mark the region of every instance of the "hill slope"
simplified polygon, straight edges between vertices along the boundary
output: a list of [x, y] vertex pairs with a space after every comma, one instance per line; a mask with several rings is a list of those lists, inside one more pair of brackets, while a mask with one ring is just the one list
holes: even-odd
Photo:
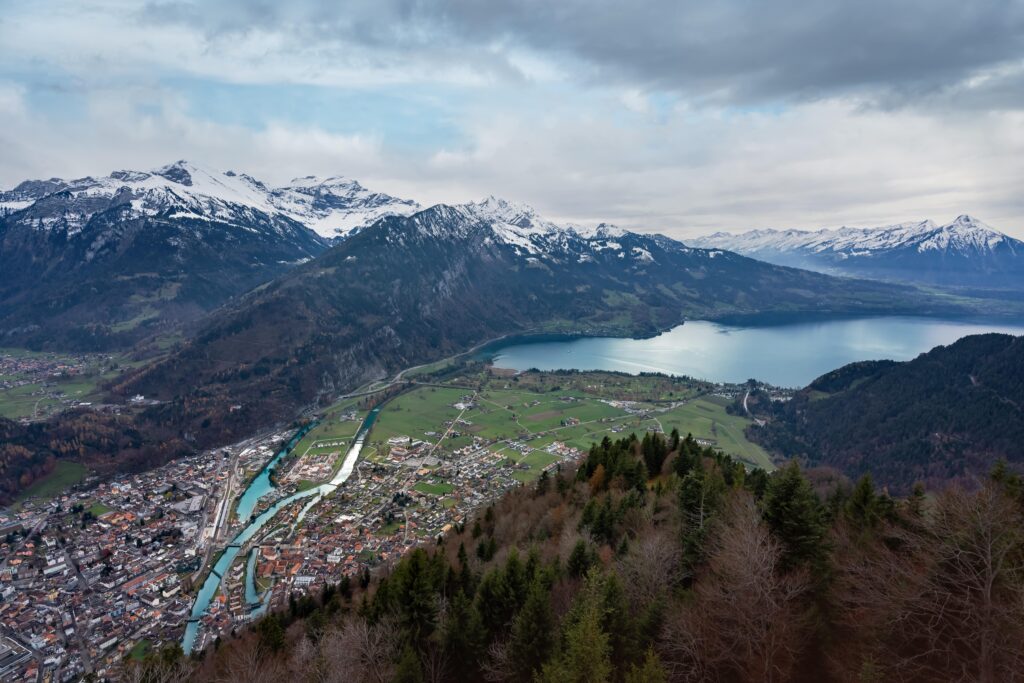
[[148, 172], [118, 171], [106, 177], [66, 180], [27, 181], [0, 196], [0, 311], [0, 343], [52, 347], [102, 348], [128, 345], [145, 336], [196, 318], [234, 296], [244, 293], [325, 250], [331, 241], [389, 214], [408, 214], [420, 208], [416, 203], [369, 191], [355, 181], [341, 178], [300, 178], [281, 188], [270, 188], [248, 175], [208, 170], [183, 161]]
[[988, 470], [999, 457], [1018, 464], [1024, 460], [1020, 446], [1024, 441], [1024, 338], [997, 334], [970, 336], [948, 346], [940, 346], [907, 363], [873, 362], [851, 364], [820, 377], [788, 403], [775, 406], [773, 420], [764, 428], [751, 427], [751, 435], [762, 444], [790, 456], [805, 455], [811, 462], [834, 466], [853, 476], [872, 471], [878, 480], [905, 491], [916, 481], [936, 483], [956, 478], [968, 478]]
[[387, 217], [322, 255], [217, 312], [196, 336], [170, 358], [131, 377], [120, 390], [168, 399], [193, 394], [198, 385], [204, 397], [220, 396], [253, 410], [258, 419], [289, 416], [296, 408], [406, 367], [444, 357], [500, 335], [530, 331], [649, 336], [691, 317], [711, 318], [752, 314], [797, 312], [821, 314], [940, 310], [941, 306], [911, 288], [834, 279], [823, 275], [766, 264], [724, 251], [692, 249], [664, 237], [630, 233], [604, 225], [592, 230], [562, 229], [542, 219], [531, 209], [492, 198], [480, 203], [457, 206], [438, 205], [409, 217]]
[[245, 292], [325, 250], [328, 243], [303, 225], [261, 203], [258, 192], [245, 177], [214, 174], [181, 162], [150, 173], [118, 172], [107, 178], [27, 182], [0, 198], [10, 211], [0, 222], [0, 333], [3, 343], [40, 347], [92, 349], [126, 346], [147, 335], [196, 318], [232, 297]]
[[653, 472], [645, 467], [645, 443], [635, 437], [595, 444], [577, 470], [554, 472], [531, 487], [513, 490], [439, 539], [358, 577], [345, 575], [312, 595], [293, 595], [288, 604], [209, 650], [199, 664], [170, 649], [151, 653], [131, 677], [145, 680], [270, 681], [293, 677], [332, 681], [616, 681], [650, 683], [703, 681], [833, 683], [863, 680], [1012, 680], [1024, 656], [1024, 624], [1016, 607], [1024, 593], [1024, 583], [1014, 561], [1024, 553], [1018, 479], [1002, 475], [974, 494], [955, 491], [897, 501], [875, 490], [868, 478], [852, 488], [790, 465], [767, 478], [685, 438], [654, 436], [651, 443], [665, 458]]
[[787, 230], [757, 230], [739, 234], [719, 233], [687, 241], [694, 246], [726, 249], [768, 262], [837, 274], [951, 286], [1024, 288], [1024, 243], [995, 230], [973, 217], [962, 215], [947, 225], [938, 225], [929, 220], [877, 228], [844, 228], [813, 231]]

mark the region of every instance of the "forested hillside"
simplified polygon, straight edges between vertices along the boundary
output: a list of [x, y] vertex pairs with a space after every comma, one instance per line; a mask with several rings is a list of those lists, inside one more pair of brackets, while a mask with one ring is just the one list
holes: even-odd
[[902, 501], [877, 492], [868, 476], [852, 487], [826, 471], [803, 472], [793, 464], [768, 477], [675, 434], [596, 444], [578, 470], [557, 472], [528, 488], [515, 490], [429, 547], [416, 548], [391, 567], [343, 580], [317, 597], [294, 596], [287, 611], [269, 615], [235, 637], [188, 661], [173, 646], [128, 669], [137, 680], [262, 681], [624, 681], [1007, 681], [1019, 679], [1024, 661], [1024, 572], [1024, 519], [1020, 480], [1001, 467], [974, 493], [953, 489], [928, 498], [920, 488]]
[[104, 474], [119, 471], [139, 470], [159, 465], [171, 459], [191, 453], [193, 448], [179, 437], [175, 430], [130, 412], [119, 414], [77, 408], [48, 421], [25, 424], [0, 418], [0, 505], [7, 504], [37, 480], [52, 472], [60, 458], [85, 464]]
[[956, 478], [970, 479], [986, 472], [1000, 457], [1016, 463], [1024, 458], [1024, 338], [998, 334], [968, 336], [949, 346], [940, 346], [906, 363], [886, 361], [851, 364], [820, 377], [786, 404], [773, 404], [768, 425], [750, 428], [750, 435], [767, 447], [790, 457], [802, 457], [812, 463], [833, 466], [854, 477], [869, 471], [881, 482], [906, 492], [916, 481], [937, 486]]

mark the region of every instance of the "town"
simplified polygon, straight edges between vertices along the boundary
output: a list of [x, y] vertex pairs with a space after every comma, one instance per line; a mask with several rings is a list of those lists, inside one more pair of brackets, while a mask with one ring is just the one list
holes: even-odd
[[759, 467], [773, 467], [766, 454], [742, 436], [746, 418], [728, 414], [725, 407], [742, 389], [659, 376], [639, 378], [611, 373], [509, 373], [492, 370], [410, 382], [398, 395], [345, 399], [308, 420], [142, 473], [100, 481], [92, 477], [52, 499], [25, 500], [0, 514], [0, 676], [3, 680], [68, 681], [89, 674], [112, 677], [127, 658], [139, 658], [159, 644], [178, 642], [194, 654], [268, 610], [284, 606], [291, 598], [390, 564], [410, 547], [433, 540], [506, 492], [580, 459], [592, 443], [614, 434], [679, 429]]
[[0, 417], [25, 421], [39, 420], [71, 407], [90, 404], [96, 389], [97, 382], [113, 376], [122, 365], [122, 359], [115, 355], [105, 354], [35, 352], [11, 349], [0, 349]]

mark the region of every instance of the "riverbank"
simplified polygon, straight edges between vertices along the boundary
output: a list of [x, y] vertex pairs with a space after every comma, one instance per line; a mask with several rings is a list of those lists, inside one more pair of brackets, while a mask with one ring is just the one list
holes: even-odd
[[202, 586], [196, 595], [182, 640], [182, 647], [186, 654], [190, 654], [199, 634], [199, 627], [232, 564], [243, 549], [253, 550], [246, 544], [284, 508], [300, 500], [316, 497], [297, 514], [296, 524], [300, 522], [305, 513], [327, 493], [333, 492], [350, 476], [367, 435], [371, 429], [379, 411], [379, 407], [371, 411], [364, 420], [341, 468], [331, 481], [310, 489], [299, 491], [276, 501], [267, 509], [254, 517], [252, 511], [259, 500], [274, 488], [270, 480], [270, 472], [317, 423], [311, 423], [304, 426], [289, 440], [288, 445], [266, 464], [259, 475], [242, 495], [236, 508], [239, 519], [243, 519], [242, 513], [246, 512], [251, 519], [224, 549], [207, 574]]

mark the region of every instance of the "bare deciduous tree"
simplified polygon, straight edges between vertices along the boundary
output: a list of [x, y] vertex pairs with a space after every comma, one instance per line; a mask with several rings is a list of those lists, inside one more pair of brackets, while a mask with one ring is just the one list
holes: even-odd
[[515, 677], [516, 668], [512, 659], [511, 648], [506, 640], [494, 642], [489, 646], [487, 656], [483, 665], [483, 673], [485, 680], [495, 683], [502, 683], [508, 681], [512, 681]]
[[190, 680], [194, 672], [194, 666], [188, 659], [180, 658], [172, 662], [153, 662], [141, 663], [131, 662], [127, 663], [122, 671], [121, 679], [127, 683], [184, 683]]
[[654, 535], [642, 536], [630, 547], [629, 552], [617, 562], [618, 571], [623, 580], [623, 586], [633, 606], [649, 605], [669, 594], [681, 578], [681, 549], [677, 538], [669, 533], [659, 533]]
[[429, 643], [421, 658], [426, 682], [429, 683], [442, 683], [449, 679], [448, 672], [448, 663], [449, 659], [448, 654], [443, 647], [435, 643]]
[[321, 639], [319, 647], [320, 665], [317, 680], [323, 683], [387, 683], [393, 675], [394, 663], [397, 659], [401, 648], [401, 633], [393, 623], [386, 621], [372, 625], [359, 618], [347, 620], [340, 628], [328, 631]]
[[701, 681], [729, 679], [767, 681], [785, 681], [801, 649], [801, 637], [805, 624], [803, 599], [809, 587], [807, 576], [802, 572], [780, 573], [781, 546], [770, 535], [751, 496], [744, 491], [732, 493], [709, 539], [708, 565], [695, 585], [693, 603], [668, 618], [663, 636], [663, 653], [674, 680]]
[[840, 536], [839, 546], [848, 548], [837, 573], [835, 599], [851, 644], [848, 652], [835, 658], [835, 668], [850, 680], [862, 675], [858, 667], [869, 667], [887, 680], [941, 680], [986, 682], [1024, 680], [1024, 522], [1018, 504], [992, 485], [971, 493], [954, 489], [941, 495], [921, 524], [894, 529], [885, 543], [862, 549]]
[[224, 673], [218, 680], [224, 683], [270, 683], [281, 680], [285, 675], [285, 668], [274, 658], [264, 656], [259, 647], [253, 644], [243, 647], [236, 647], [231, 650], [227, 660]]

